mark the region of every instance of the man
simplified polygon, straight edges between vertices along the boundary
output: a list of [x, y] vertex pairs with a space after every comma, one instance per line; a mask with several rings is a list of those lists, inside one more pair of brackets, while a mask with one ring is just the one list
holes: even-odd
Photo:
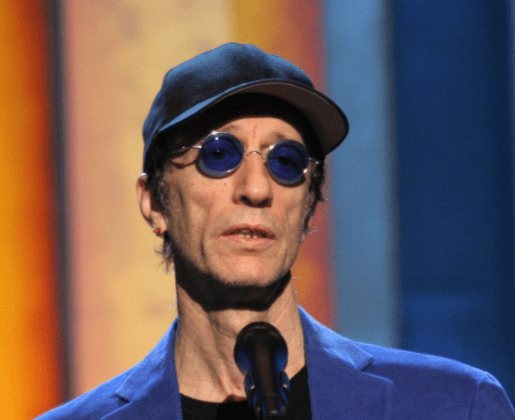
[[41, 419], [251, 419], [253, 415], [245, 400], [244, 377], [233, 360], [237, 334], [250, 323], [264, 321], [274, 326], [283, 336], [289, 352], [285, 373], [292, 379], [288, 419], [515, 419], [514, 411], [500, 384], [487, 373], [450, 360], [353, 342], [323, 327], [297, 306], [290, 270], [310, 226], [317, 203], [322, 200], [321, 187], [324, 176], [324, 157], [345, 139], [348, 129], [346, 117], [336, 104], [315, 89], [306, 74], [292, 64], [249, 45], [228, 44], [196, 57], [168, 72], [144, 125], [144, 171], [136, 185], [142, 215], [163, 241], [162, 253], [167, 265], [173, 264], [177, 284], [178, 318], [156, 348], [137, 366], [86, 394], [42, 416]]

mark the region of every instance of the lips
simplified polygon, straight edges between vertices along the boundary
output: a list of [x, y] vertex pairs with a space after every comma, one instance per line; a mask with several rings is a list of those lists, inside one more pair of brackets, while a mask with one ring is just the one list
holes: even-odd
[[272, 230], [264, 226], [256, 225], [238, 225], [230, 228], [223, 232], [223, 236], [230, 236], [238, 238], [247, 239], [274, 239], [275, 236]]

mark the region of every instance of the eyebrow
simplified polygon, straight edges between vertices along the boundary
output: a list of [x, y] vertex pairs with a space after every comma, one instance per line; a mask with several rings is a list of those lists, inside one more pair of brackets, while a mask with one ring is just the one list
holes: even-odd
[[[296, 141], [304, 145], [302, 136], [301, 135], [302, 142], [300, 142], [296, 139], [292, 138], [281, 133], [276, 130], [272, 130], [267, 137], [273, 137], [276, 139], [275, 141], [267, 142], [260, 147], [262, 149], [269, 147], [281, 141], [286, 140]], [[231, 134], [228, 130], [232, 130], [237, 132], [242, 130], [238, 125], [231, 123], [227, 124], [214, 131], [228, 132]]]
[[229, 123], [225, 125], [224, 125], [215, 131], [224, 131], [228, 129], [235, 129], [240, 131], [242, 130], [239, 130], [238, 126], [233, 123]]

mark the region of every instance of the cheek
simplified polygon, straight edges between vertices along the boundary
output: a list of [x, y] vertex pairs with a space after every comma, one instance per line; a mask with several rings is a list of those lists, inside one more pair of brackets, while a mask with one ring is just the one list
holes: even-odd
[[212, 216], [213, 209], [217, 209], [214, 205], [214, 200], [218, 194], [211, 188], [209, 188], [201, 182], [190, 181], [182, 185], [178, 184], [170, 187], [170, 196], [171, 214], [170, 223], [172, 240], [177, 244], [190, 246], [193, 244], [198, 244], [203, 238], [209, 225], [209, 221]]
[[304, 199], [294, 199], [289, 207], [287, 207], [285, 211], [287, 219], [286, 223], [289, 227], [290, 231], [290, 235], [296, 240], [302, 240], [302, 236], [304, 229], [305, 222], [309, 212], [311, 200], [309, 196], [304, 195]]
[[200, 208], [194, 195], [195, 187], [193, 181], [182, 186], [180, 183], [170, 185], [170, 213], [171, 215], [169, 224], [170, 228], [170, 233], [175, 243], [184, 244], [198, 228], [196, 227], [200, 218]]
[[[313, 195], [309, 193], [304, 203], [303, 217], [302, 226], [304, 228], [306, 222], [313, 205], [315, 199]], [[315, 215], [311, 215], [312, 218]]]

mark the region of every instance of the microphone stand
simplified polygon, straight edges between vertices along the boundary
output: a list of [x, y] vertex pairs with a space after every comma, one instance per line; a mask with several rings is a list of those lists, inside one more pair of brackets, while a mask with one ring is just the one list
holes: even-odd
[[234, 351], [235, 360], [240, 370], [245, 376], [244, 383], [248, 401], [256, 416], [260, 420], [286, 419], [287, 406], [290, 389], [290, 382], [284, 370], [287, 363], [287, 347], [284, 339], [276, 328], [266, 322], [257, 322], [247, 325], [238, 335]]

